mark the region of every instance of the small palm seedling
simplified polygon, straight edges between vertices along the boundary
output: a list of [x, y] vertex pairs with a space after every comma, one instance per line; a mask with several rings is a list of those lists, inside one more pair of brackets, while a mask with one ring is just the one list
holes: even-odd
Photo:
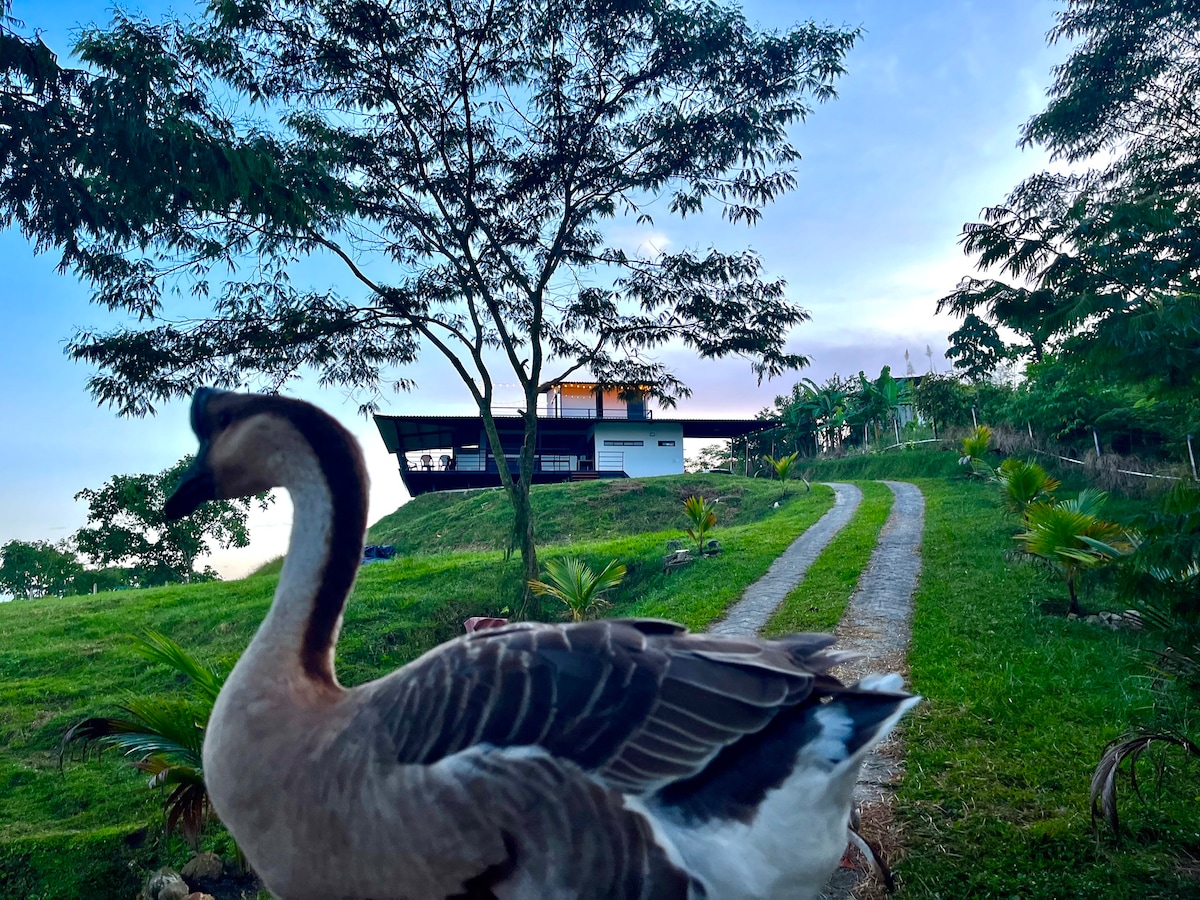
[[72, 744], [79, 747], [84, 759], [93, 745], [98, 750], [111, 747], [122, 751], [134, 767], [150, 775], [149, 786], [171, 789], [164, 802], [167, 833], [178, 828], [191, 846], [195, 847], [212, 810], [202, 771], [201, 750], [205, 730], [216, 698], [226, 676], [214, 668], [199, 662], [168, 637], [155, 632], [148, 632], [142, 637], [134, 637], [134, 650], [149, 661], [164, 664], [188, 677], [195, 690], [195, 697], [132, 697], [122, 708], [124, 715], [117, 717], [93, 717], [77, 723], [64, 734], [60, 747], [60, 764]]
[[992, 433], [989, 427], [984, 424], [975, 428], [973, 432], [962, 440], [960, 445], [961, 453], [959, 464], [965, 466], [970, 466], [971, 474], [985, 477], [991, 474], [991, 469], [985, 458], [991, 446]]
[[609, 605], [602, 595], [618, 586], [626, 573], [626, 567], [614, 559], [598, 574], [577, 557], [564, 557], [547, 561], [545, 565], [545, 580], [530, 580], [528, 584], [533, 593], [539, 596], [551, 596], [561, 601], [567, 608], [571, 620], [578, 622], [598, 614]]
[[1061, 485], [1058, 480], [1048, 475], [1044, 468], [1037, 464], [1014, 458], [1008, 458], [1003, 461], [996, 473], [996, 480], [1000, 487], [1001, 501], [1006, 511], [1022, 519], [1028, 507], [1035, 502], [1050, 500], [1054, 492]]
[[762, 456], [763, 461], [770, 466], [784, 487], [780, 498], [787, 496], [788, 480], [792, 477], [799, 454], [797, 451], [789, 455], [776, 458], [766, 455]]
[[1099, 518], [1107, 494], [1093, 489], [1085, 489], [1075, 499], [1059, 503], [1042, 501], [1029, 504], [1025, 514], [1026, 531], [1014, 536], [1021, 545], [1021, 554], [1046, 564], [1064, 580], [1069, 595], [1069, 613], [1080, 615], [1077, 587], [1083, 573], [1107, 564], [1130, 551], [1133, 546], [1118, 524]]
[[686, 528], [687, 535], [696, 542], [698, 551], [702, 551], [708, 533], [716, 525], [717, 517], [714, 505], [706, 499], [700, 496], [692, 495], [684, 500], [685, 511], [693, 527]]

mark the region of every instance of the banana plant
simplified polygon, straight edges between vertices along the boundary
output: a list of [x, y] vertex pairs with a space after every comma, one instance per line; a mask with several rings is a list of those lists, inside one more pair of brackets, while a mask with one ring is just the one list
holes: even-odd
[[549, 560], [545, 563], [544, 580], [533, 579], [527, 583], [534, 595], [554, 597], [564, 604], [572, 621], [578, 622], [599, 614], [610, 605], [603, 595], [618, 586], [626, 574], [626, 567], [614, 559], [598, 574], [577, 557], [571, 556]]
[[203, 774], [201, 748], [209, 716], [227, 673], [200, 662], [167, 636], [151, 631], [134, 638], [134, 651], [152, 662], [163, 664], [188, 677], [194, 692], [193, 697], [135, 697], [122, 706], [123, 716], [89, 718], [77, 723], [64, 734], [60, 746], [60, 764], [74, 745], [85, 760], [92, 747], [98, 752], [108, 747], [121, 751], [134, 767], [150, 776], [149, 787], [170, 789], [164, 803], [167, 833], [178, 829], [192, 848], [196, 846], [205, 825], [213, 814]]

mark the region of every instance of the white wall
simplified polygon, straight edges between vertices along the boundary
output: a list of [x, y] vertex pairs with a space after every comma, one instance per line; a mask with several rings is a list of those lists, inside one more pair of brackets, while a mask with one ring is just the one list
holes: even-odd
[[[607, 468], [603, 461], [613, 453], [623, 453], [623, 469], [629, 475], [635, 477], [674, 474], [682, 474], [684, 454], [682, 426], [677, 423], [656, 423], [652, 420], [628, 422], [624, 421], [598, 422], [594, 430], [594, 449], [597, 470]], [[605, 440], [641, 440], [644, 446], [605, 446]], [[660, 446], [659, 441], [674, 441], [674, 446]]]

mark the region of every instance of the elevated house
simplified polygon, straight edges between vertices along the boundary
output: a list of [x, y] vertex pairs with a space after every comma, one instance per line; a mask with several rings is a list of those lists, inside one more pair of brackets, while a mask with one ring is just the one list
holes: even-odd
[[[536, 484], [602, 478], [640, 477], [683, 473], [685, 438], [736, 439], [763, 428], [766, 423], [751, 419], [691, 418], [668, 416], [650, 409], [644, 390], [634, 387], [606, 390], [593, 383], [562, 382], [542, 393], [538, 411], [539, 427], [532, 482]], [[408, 416], [376, 415], [374, 419], [388, 450], [397, 456], [401, 477], [410, 494], [499, 486], [500, 480], [495, 454], [479, 416], [412, 415]], [[503, 450], [512, 473], [517, 474], [517, 458], [524, 436], [524, 421], [515, 409], [509, 416], [498, 410], [495, 419]]]

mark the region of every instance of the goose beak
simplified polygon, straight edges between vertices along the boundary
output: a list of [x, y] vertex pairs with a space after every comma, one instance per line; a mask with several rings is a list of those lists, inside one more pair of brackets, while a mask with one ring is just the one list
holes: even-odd
[[203, 503], [217, 498], [215, 480], [212, 472], [207, 463], [207, 445], [202, 444], [194, 462], [184, 473], [182, 479], [166, 502], [164, 508], [165, 518], [169, 521], [177, 520], [192, 513]]

